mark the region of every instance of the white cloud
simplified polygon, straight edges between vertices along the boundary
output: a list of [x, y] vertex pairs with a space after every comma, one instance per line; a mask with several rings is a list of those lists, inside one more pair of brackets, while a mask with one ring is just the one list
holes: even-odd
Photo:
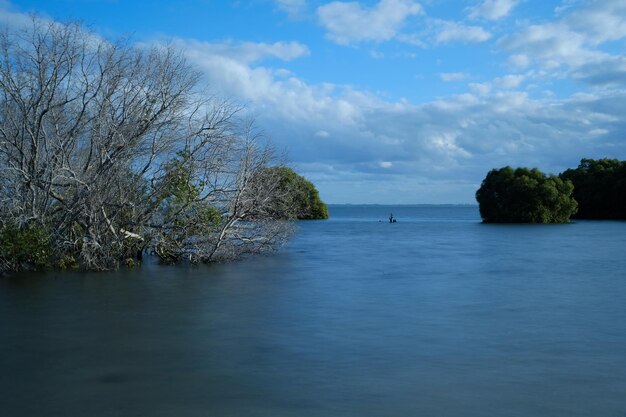
[[374, 59], [383, 59], [385, 58], [385, 54], [381, 52], [375, 50], [371, 50], [370, 52], [370, 56]]
[[[306, 54], [302, 48], [286, 49], [297, 52], [287, 53], [282, 48], [252, 47], [253, 52], [241, 52], [240, 43], [227, 43], [226, 47], [209, 47], [197, 41], [181, 41], [192, 58], [206, 74], [211, 85], [224, 95], [247, 103], [260, 124], [280, 147], [286, 147], [292, 160], [307, 176], [315, 181], [324, 198], [337, 202], [371, 201], [372, 190], [395, 190], [396, 195], [408, 195], [401, 190], [429, 191], [435, 188], [442, 190], [436, 201], [471, 202], [473, 193], [488, 169], [508, 165], [538, 167], [548, 172], [557, 172], [575, 165], [583, 157], [626, 156], [624, 107], [626, 109], [626, 90], [594, 89], [589, 93], [560, 98], [552, 94], [537, 98], [515, 90], [529, 80], [538, 82], [533, 73], [550, 74], [545, 68], [571, 68], [571, 76], [602, 85], [619, 82], [625, 61], [595, 48], [599, 39], [609, 39], [597, 27], [584, 31], [569, 21], [577, 10], [572, 7], [562, 19], [541, 25], [528, 26], [498, 43], [513, 56], [509, 59], [520, 67], [538, 65], [545, 71], [530, 68], [523, 74], [508, 74], [480, 83], [469, 83], [470, 93], [445, 97], [418, 105], [403, 100], [395, 101], [344, 85], [307, 83], [295, 74], [264, 66], [263, 57], [298, 57]], [[404, 17], [389, 31], [378, 29], [359, 34], [355, 28], [334, 32], [329, 29], [328, 35], [347, 43], [398, 38]], [[423, 38], [435, 44], [440, 30], [458, 34], [440, 37], [439, 42], [468, 41], [467, 26], [433, 19], [423, 19], [430, 30]], [[367, 30], [370, 17], [385, 2], [368, 9], [358, 3], [346, 3], [357, 11], [356, 18]], [[474, 39], [488, 39], [489, 33], [478, 27]], [[441, 73], [442, 78], [460, 78], [462, 73]], [[410, 194], [404, 202], [414, 202], [418, 197]], [[592, 2], [592, 6], [603, 10], [601, 2]], [[539, 86], [536, 91], [540, 95], [546, 86]]]
[[520, 55], [525, 56], [528, 61], [549, 69], [557, 68], [562, 65], [577, 66], [606, 56], [605, 53], [586, 48], [586, 36], [582, 33], [573, 31], [564, 23], [558, 22], [539, 25], [532, 25], [518, 33], [502, 39], [500, 44], [506, 49], [516, 52]]
[[491, 34], [483, 28], [476, 26], [469, 26], [461, 24], [457, 22], [441, 20], [434, 20], [433, 22], [437, 32], [435, 36], [435, 42], [438, 44], [444, 44], [453, 42], [472, 43], [478, 43], [486, 41], [491, 38]]
[[514, 54], [509, 57], [509, 63], [514, 66], [516, 67], [523, 68], [527, 67], [530, 63], [530, 58], [525, 54]]
[[489, 83], [470, 83], [469, 86], [470, 90], [475, 94], [479, 95], [480, 96], [484, 96], [490, 93], [491, 89], [491, 84]]
[[251, 63], [265, 59], [273, 58], [285, 61], [289, 61], [311, 54], [307, 46], [298, 42], [276, 42], [271, 44], [267, 43], [241, 42], [228, 41], [217, 43], [192, 40], [185, 40], [186, 45], [192, 53], [215, 55], [217, 56], [228, 57], [241, 62]]
[[592, 129], [587, 133], [591, 136], [600, 136], [605, 135], [609, 133], [609, 130], [600, 128], [596, 129]]
[[583, 80], [591, 85], [602, 86], [622, 86], [626, 85], [626, 56], [611, 56], [600, 60], [583, 65], [572, 72], [572, 78]]
[[320, 23], [327, 31], [327, 37], [337, 43], [345, 45], [365, 41], [388, 41], [397, 35], [408, 17], [424, 13], [421, 5], [411, 0], [380, 0], [374, 7], [367, 7], [358, 2], [341, 2], [337, 1], [318, 7], [317, 12]]
[[[363, 42], [380, 42], [394, 40], [425, 48], [431, 45], [436, 45], [452, 43], [479, 43], [489, 40], [492, 35], [482, 27], [466, 25], [455, 21], [426, 17], [420, 21], [421, 25], [421, 31], [411, 27], [412, 31], [403, 30], [407, 23], [409, 17], [417, 15], [425, 15], [423, 8], [420, 4], [412, 0], [380, 0], [376, 5], [369, 7], [359, 2], [341, 2], [337, 1], [321, 6], [317, 10], [319, 22], [327, 31], [326, 37], [340, 45], [348, 45]], [[377, 51], [370, 54], [375, 58], [381, 57]]]
[[460, 81], [465, 79], [469, 76], [467, 73], [461, 72], [449, 72], [445, 73], [439, 73], [439, 76], [441, 80], [445, 82]]
[[500, 19], [509, 15], [513, 8], [519, 4], [520, 0], [485, 0], [473, 7], [469, 8], [469, 16], [473, 19], [478, 19], [480, 18], [490, 20], [495, 20]]
[[[472, 84], [474, 93], [443, 98], [423, 105], [414, 105], [404, 101], [394, 102], [345, 86], [309, 84], [294, 76], [284, 79], [276, 76], [274, 70], [249, 64], [232, 58], [203, 52], [190, 54], [206, 73], [212, 85], [219, 86], [224, 94], [250, 103], [251, 111], [257, 115], [261, 124], [280, 146], [286, 146], [293, 161], [299, 165], [309, 166], [307, 174], [315, 178], [324, 178], [325, 172], [336, 180], [320, 181], [320, 187], [331, 199], [340, 199], [337, 188], [341, 181], [359, 176], [364, 184], [374, 168], [406, 180], [419, 177], [427, 181], [450, 181], [456, 178], [468, 178], [468, 189], [481, 180], [488, 168], [509, 164], [535, 166], [554, 173], [584, 156], [620, 151], [626, 154], [626, 145], [616, 132], [623, 132], [626, 126], [620, 110], [626, 106], [626, 92], [587, 94], [561, 100], [551, 97], [544, 100], [530, 98], [527, 94], [514, 91], [525, 79], [525, 75], [507, 75], [482, 84]], [[325, 138], [323, 147], [315, 138]]]
[[[259, 124], [280, 148], [286, 148], [292, 161], [318, 185], [323, 197], [331, 201], [372, 201], [372, 196], [393, 192], [400, 202], [416, 202], [421, 192], [430, 197], [425, 202], [472, 202], [474, 191], [488, 169], [505, 165], [536, 166], [548, 172], [556, 172], [575, 165], [581, 157], [624, 156], [626, 152], [624, 109], [626, 105], [626, 90], [603, 88], [565, 98], [548, 95], [540, 99], [515, 90], [528, 80], [537, 81], [532, 75], [536, 69], [530, 69], [524, 74], [508, 74], [486, 82], [469, 84], [470, 92], [415, 105], [405, 100], [396, 101], [345, 85], [307, 82], [293, 72], [274, 66], [267, 59], [290, 60], [309, 55], [309, 48], [298, 42], [257, 43], [228, 41], [219, 43], [202, 42], [195, 40], [176, 40], [177, 44], [185, 48], [189, 57], [204, 73], [212, 89], [218, 94], [248, 104], [250, 113], [256, 115]], [[626, 70], [623, 56], [611, 55], [596, 48], [601, 39], [612, 40], [597, 27], [584, 31], [573, 24], [573, 8], [558, 22], [525, 27], [520, 32], [501, 41], [500, 45], [515, 56], [510, 59], [520, 64], [554, 68], [569, 66], [572, 76], [596, 85], [623, 85], [622, 76]], [[461, 73], [441, 73], [441, 78], [461, 78]], [[447, 25], [435, 20], [433, 29], [446, 29]], [[382, 2], [372, 8], [359, 7], [368, 13], [380, 6]], [[468, 41], [457, 35], [443, 39]], [[593, 2], [593, 7], [600, 8], [602, 2]], [[399, 25], [392, 36], [398, 36]], [[434, 43], [436, 31], [430, 35]]]
[[[524, 82], [527, 77], [526, 75], [516, 74], [512, 74], [498, 77], [489, 82], [477, 83], [469, 83], [468, 86], [472, 93], [482, 98], [492, 94], [492, 97], [497, 97], [502, 95], [502, 90], [509, 90], [509, 94], [526, 94], [524, 93], [518, 93], [511, 91], [516, 89]], [[517, 97], [512, 95], [509, 97]]]
[[303, 15], [307, 8], [307, 4], [306, 0], [275, 0], [277, 7], [281, 10], [287, 13], [288, 16], [293, 19], [297, 19]]
[[[626, 145], [620, 133], [626, 130], [622, 109], [626, 107], [626, 92], [606, 91], [560, 99], [553, 97], [535, 99], [511, 89], [518, 88], [528, 75], [510, 74], [479, 84], [471, 84], [472, 93], [448, 97], [420, 105], [402, 101], [392, 101], [346, 86], [327, 84], [310, 84], [295, 76], [279, 77], [275, 70], [205, 50], [190, 52], [190, 56], [205, 72], [212, 85], [218, 87], [221, 93], [248, 103], [259, 123], [280, 147], [287, 148], [291, 159], [302, 172], [315, 181], [323, 196], [330, 201], [366, 201], [367, 195], [356, 184], [370, 190], [385, 182], [392, 188], [415, 188], [417, 183], [441, 185], [449, 194], [442, 193], [437, 201], [471, 202], [473, 193], [488, 169], [505, 165], [536, 166], [548, 172], [558, 172], [577, 163], [580, 158], [608, 155], [626, 155]], [[186, 42], [188, 49], [197, 46], [197, 42]], [[414, 195], [403, 202], [416, 201]]]
[[592, 0], [577, 8], [569, 1], [566, 8], [559, 11], [565, 13], [556, 20], [551, 22], [526, 26], [518, 32], [500, 39], [499, 45], [512, 54], [508, 61], [513, 65], [521, 68], [535, 65], [547, 71], [559, 71], [558, 77], [571, 77], [582, 80], [594, 85], [626, 85], [626, 56], [622, 54], [612, 54], [602, 46], [607, 43], [626, 39], [626, 0]]
[[[206, 75], [210, 85], [217, 93], [227, 97], [234, 97], [244, 102], [249, 102], [261, 113], [271, 113], [284, 120], [314, 120], [321, 123], [325, 120], [336, 120], [348, 125], [354, 122], [355, 110], [353, 101], [358, 97], [365, 104], [369, 97], [362, 93], [343, 90], [343, 95], [350, 96], [350, 100], [344, 99], [334, 99], [336, 87], [331, 84], [310, 85], [285, 71], [256, 65], [258, 58], [253, 60], [248, 53], [240, 53], [236, 44], [233, 50], [226, 48], [224, 44], [217, 44], [179, 39], [174, 42], [186, 51], [187, 55]], [[262, 54], [251, 54], [256, 58]], [[322, 129], [311, 129], [314, 133]]]
[[585, 34], [587, 42], [592, 45], [597, 45], [604, 42], [618, 40], [626, 37], [626, 1], [622, 0], [592, 0], [586, 7], [575, 10], [564, 18], [564, 21], [572, 31]]
[[515, 89], [519, 87], [521, 83], [525, 80], [526, 76], [517, 74], [519, 75], [509, 75], [498, 77], [493, 81], [493, 85], [497, 88], [504, 89]]
[[[0, 25], [12, 28], [14, 28], [28, 25], [32, 20], [31, 17], [23, 13], [16, 12], [11, 9], [13, 9], [10, 2], [6, 0], [0, 0]], [[45, 20], [47, 19], [39, 17], [39, 20]]]
[[561, 4], [555, 7], [554, 11], [556, 15], [558, 15], [562, 14], [582, 1], [583, 0], [561, 0]]

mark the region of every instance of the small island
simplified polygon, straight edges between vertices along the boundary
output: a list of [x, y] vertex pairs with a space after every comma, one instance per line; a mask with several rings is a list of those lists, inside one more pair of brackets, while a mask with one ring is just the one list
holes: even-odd
[[499, 169], [494, 169], [489, 172], [476, 193], [476, 197], [483, 222], [488, 223], [568, 223], [570, 218], [583, 219], [626, 219], [626, 162], [613, 159], [582, 159], [580, 165], [575, 169], [569, 169], [559, 175], [546, 175], [538, 169], [504, 167]]

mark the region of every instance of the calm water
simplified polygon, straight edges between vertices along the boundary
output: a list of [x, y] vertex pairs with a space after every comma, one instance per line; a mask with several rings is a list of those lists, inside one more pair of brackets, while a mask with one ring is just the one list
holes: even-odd
[[[481, 225], [476, 207], [331, 207], [331, 221], [301, 223], [297, 235], [279, 254], [235, 264], [193, 268], [146, 266], [140, 270], [102, 274], [56, 273], [0, 279], [0, 416], [303, 416], [575, 416], [626, 417], [626, 222], [581, 222], [554, 226]], [[398, 219], [396, 225], [386, 222], [391, 210]]]

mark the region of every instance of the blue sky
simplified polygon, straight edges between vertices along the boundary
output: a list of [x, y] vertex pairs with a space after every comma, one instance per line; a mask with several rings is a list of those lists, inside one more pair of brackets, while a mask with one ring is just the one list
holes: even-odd
[[129, 35], [132, 42], [144, 44], [171, 42], [181, 48], [204, 75], [211, 91], [243, 104], [280, 149], [286, 149], [291, 165], [316, 184], [324, 200], [331, 203], [474, 203], [474, 193], [489, 169], [506, 165], [537, 167], [552, 174], [577, 165], [581, 157], [626, 159], [626, 0], [467, 0], [387, 0], [359, 1], [267, 0], [233, 1], [190, 0], [186, 1], [59, 0], [51, 1], [0, 1], [0, 22], [11, 25], [33, 11], [44, 18], [60, 20], [78, 19], [109, 40]]

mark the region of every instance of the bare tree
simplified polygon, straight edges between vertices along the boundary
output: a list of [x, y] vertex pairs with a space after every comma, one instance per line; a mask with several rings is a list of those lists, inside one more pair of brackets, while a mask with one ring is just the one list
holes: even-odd
[[51, 229], [56, 257], [72, 256], [88, 269], [109, 269], [139, 252], [150, 248], [164, 260], [175, 261], [186, 258], [194, 262], [236, 258], [243, 254], [276, 247], [288, 234], [290, 225], [262, 215], [264, 205], [276, 197], [277, 190], [270, 180], [262, 184], [252, 181], [255, 171], [274, 162], [274, 151], [239, 116], [241, 108], [206, 95], [199, 87], [199, 75], [187, 62], [182, 53], [171, 47], [135, 48], [123, 42], [109, 43], [76, 24], [61, 24], [33, 18], [29, 27], [0, 33], [0, 220], [21, 226], [35, 222]]
[[[242, 131], [231, 131], [226, 135], [221, 135], [221, 146], [205, 147], [199, 152], [179, 155], [178, 159], [166, 168], [166, 174], [160, 179], [170, 185], [158, 187], [168, 195], [157, 225], [159, 232], [156, 238], [155, 251], [164, 260], [175, 261], [181, 258], [206, 262], [235, 259], [246, 254], [274, 250], [288, 237], [292, 230], [292, 224], [272, 215], [271, 207], [284, 197], [276, 179], [267, 177], [261, 183], [258, 173], [265, 170], [267, 166], [275, 162], [274, 150], [264, 137], [255, 130], [253, 124], [249, 122], [243, 125]], [[188, 180], [192, 177], [197, 178], [192, 183]]]
[[273, 217], [272, 208], [284, 197], [278, 178], [258, 175], [273, 162], [274, 150], [261, 135], [256, 132], [252, 124], [247, 124], [230, 152], [230, 161], [226, 164], [228, 171], [224, 173], [224, 182], [217, 189], [213, 198], [226, 208], [216, 237], [212, 239], [212, 244], [203, 257], [208, 260], [237, 258], [244, 253], [271, 250], [291, 232], [291, 223]]

